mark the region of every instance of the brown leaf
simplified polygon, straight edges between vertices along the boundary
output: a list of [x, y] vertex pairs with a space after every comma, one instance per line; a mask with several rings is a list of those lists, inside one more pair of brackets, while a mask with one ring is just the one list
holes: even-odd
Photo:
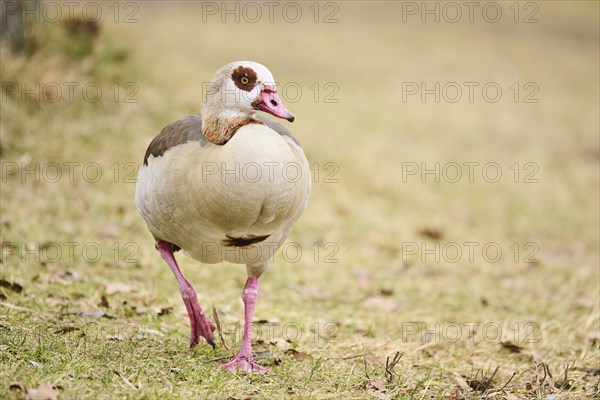
[[418, 231], [420, 235], [430, 239], [437, 240], [443, 238], [443, 231], [439, 229], [433, 228], [423, 228]]
[[103, 295], [102, 294], [100, 303], [98, 305], [99, 307], [109, 309], [110, 307], [109, 303], [105, 295]]
[[14, 382], [15, 383], [11, 383], [9, 387], [9, 390], [14, 391], [19, 391], [24, 392], [26, 391], [26, 387], [20, 383]]
[[293, 349], [289, 349], [285, 351], [284, 350], [284, 354], [291, 355], [292, 357], [295, 361], [300, 361], [311, 360], [314, 358], [313, 357], [305, 353], [297, 351], [298, 350]]
[[38, 388], [33, 388], [27, 389], [25, 400], [57, 400], [58, 398], [59, 392], [50, 385], [45, 383], [41, 383]]
[[519, 353], [524, 350], [524, 348], [509, 341], [505, 341], [507, 342], [501, 342], [502, 348], [506, 349], [513, 353]]
[[65, 326], [54, 331], [55, 334], [64, 334], [69, 333], [74, 331], [79, 330], [79, 328], [71, 326]]
[[173, 307], [163, 307], [158, 309], [157, 314], [159, 316], [167, 315], [172, 313]]
[[467, 382], [469, 386], [470, 387], [474, 390], [480, 392], [484, 392], [491, 388], [493, 383], [488, 380], [483, 380], [483, 381], [475, 379], [474, 379], [472, 380], [468, 380]]
[[600, 376], [600, 369], [592, 368], [588, 368], [584, 370], [586, 371], [585, 372], [594, 376]]
[[18, 293], [22, 292], [23, 288], [21, 285], [13, 282], [12, 283], [6, 280], [2, 279], [0, 279], [0, 287], [3, 287], [8, 289], [14, 292]]

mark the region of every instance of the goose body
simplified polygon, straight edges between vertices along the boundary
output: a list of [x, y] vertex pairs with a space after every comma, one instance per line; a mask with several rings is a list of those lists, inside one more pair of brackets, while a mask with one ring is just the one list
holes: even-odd
[[302, 148], [286, 127], [256, 112], [261, 111], [292, 122], [295, 117], [281, 104], [271, 72], [261, 64], [240, 60], [222, 67], [211, 80], [201, 114], [189, 116], [169, 124], [150, 143], [138, 174], [135, 202], [156, 242], [155, 246], [175, 276], [190, 320], [192, 346], [202, 337], [214, 347], [214, 326], [200, 306], [195, 290], [180, 271], [174, 253], [180, 249], [188, 256], [203, 263], [213, 264], [224, 261], [246, 265], [247, 279], [242, 295], [245, 306], [245, 322], [242, 346], [231, 362], [218, 367], [230, 371], [240, 370], [271, 373], [253, 360], [250, 338], [254, 308], [258, 297], [258, 280], [306, 207], [311, 187], [311, 174]]
[[[202, 136], [171, 148], [158, 158], [150, 155], [140, 170], [136, 194], [136, 204], [146, 221], [149, 229], [156, 239], [170, 242], [182, 249], [187, 256], [204, 263], [216, 263], [221, 262], [261, 264], [269, 260], [280, 246], [306, 206], [310, 189], [310, 170], [302, 149], [290, 134], [280, 134], [257, 118], [257, 122], [242, 126], [225, 145], [215, 145]], [[191, 116], [165, 127], [166, 132], [186, 128], [201, 132], [201, 116]], [[283, 132], [285, 128], [272, 121], [271, 124]], [[236, 238], [241, 243], [250, 243], [246, 246], [235, 246]], [[252, 239], [265, 237], [263, 241], [252, 243]]]

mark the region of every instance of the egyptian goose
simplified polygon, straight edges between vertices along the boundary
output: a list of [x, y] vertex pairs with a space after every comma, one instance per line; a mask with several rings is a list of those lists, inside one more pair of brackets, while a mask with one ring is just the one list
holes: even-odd
[[175, 276], [191, 323], [191, 346], [197, 344], [200, 335], [214, 347], [213, 325], [201, 308], [194, 289], [181, 272], [173, 253], [180, 249], [188, 256], [203, 263], [228, 262], [246, 264], [247, 278], [242, 297], [245, 307], [245, 321], [242, 346], [231, 361], [218, 367], [230, 371], [240, 370], [271, 373], [253, 360], [250, 337], [253, 314], [258, 295], [258, 280], [306, 207], [311, 188], [311, 177], [307, 160], [299, 143], [283, 125], [256, 113], [260, 110], [293, 123], [294, 117], [281, 102], [271, 72], [263, 65], [248, 61], [232, 62], [218, 70], [208, 87], [201, 113], [178, 120], [165, 127], [150, 143], [139, 171], [135, 197], [136, 204], [156, 242], [156, 248]]

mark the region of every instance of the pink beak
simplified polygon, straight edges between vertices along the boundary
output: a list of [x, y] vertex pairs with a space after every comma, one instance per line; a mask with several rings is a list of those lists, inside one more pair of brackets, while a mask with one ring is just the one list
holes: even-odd
[[256, 108], [279, 118], [285, 119], [290, 122], [293, 122], [295, 118], [293, 114], [288, 111], [283, 105], [281, 100], [275, 90], [269, 88], [265, 88], [260, 94], [255, 104]]

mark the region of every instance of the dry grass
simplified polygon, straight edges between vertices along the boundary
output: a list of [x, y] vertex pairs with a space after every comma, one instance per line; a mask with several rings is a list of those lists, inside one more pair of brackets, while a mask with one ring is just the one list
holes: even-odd
[[[60, 23], [37, 27], [49, 37], [33, 55], [11, 55], [3, 42], [1, 71], [3, 83], [97, 82], [105, 94], [100, 101], [46, 101], [9, 95], [2, 103], [1, 277], [0, 334], [0, 397], [21, 398], [44, 382], [54, 386], [62, 398], [508, 398], [590, 398], [599, 394], [599, 146], [598, 2], [541, 2], [535, 24], [514, 23], [506, 2], [502, 4], [506, 17], [498, 23], [420, 23], [418, 16], [402, 22], [402, 3], [339, 3], [338, 24], [314, 23], [306, 2], [301, 22], [222, 24], [216, 15], [202, 24], [202, 6], [186, 3], [168, 9], [157, 3], [139, 8], [137, 24], [113, 23], [107, 13], [90, 54], [73, 53]], [[223, 374], [204, 361], [231, 354], [224, 347], [187, 349], [187, 318], [173, 278], [157, 254], [133, 203], [134, 184], [127, 178], [154, 134], [169, 121], [199, 110], [203, 85], [221, 65], [236, 59], [251, 59], [266, 64], [282, 84], [296, 82], [304, 93], [296, 103], [286, 103], [298, 118], [291, 127], [319, 173], [308, 209], [289, 238], [303, 249], [298, 262], [280, 254], [261, 280], [256, 350], [271, 352], [265, 361], [277, 374], [270, 377]], [[198, 290], [203, 307], [218, 309], [230, 348], [238, 342], [244, 269], [236, 265], [203, 266], [180, 255], [183, 270]], [[498, 83], [504, 95], [497, 103], [486, 102], [478, 91], [472, 103], [464, 99], [455, 103], [412, 96], [403, 101], [403, 84], [454, 82]], [[503, 174], [499, 182], [489, 183], [478, 168], [471, 183], [465, 174], [457, 184], [418, 175], [402, 176], [407, 167], [459, 164], [467, 174], [467, 162], [498, 163]], [[53, 162], [60, 163], [64, 176], [56, 182], [26, 174], [23, 167], [43, 169]], [[537, 84], [536, 103], [523, 103], [527, 90], [522, 87], [517, 103], [510, 88], [513, 82]], [[137, 84], [136, 103], [123, 103], [127, 81]], [[496, 259], [480, 252], [485, 243], [501, 248], [503, 257]], [[324, 102], [329, 81], [335, 85], [337, 103]], [[109, 87], [116, 81], [122, 91], [116, 103]], [[100, 166], [103, 176], [91, 183], [95, 171], [92, 162]], [[66, 162], [73, 162], [74, 179], [68, 179]], [[533, 171], [538, 182], [525, 183], [525, 174]], [[311, 87], [316, 81], [321, 89], [316, 102]], [[335, 165], [335, 183], [325, 179]], [[471, 260], [465, 243], [475, 243]], [[102, 257], [94, 259], [95, 248], [102, 249]], [[514, 162], [521, 174], [514, 182]], [[454, 262], [456, 247], [464, 252]]]

